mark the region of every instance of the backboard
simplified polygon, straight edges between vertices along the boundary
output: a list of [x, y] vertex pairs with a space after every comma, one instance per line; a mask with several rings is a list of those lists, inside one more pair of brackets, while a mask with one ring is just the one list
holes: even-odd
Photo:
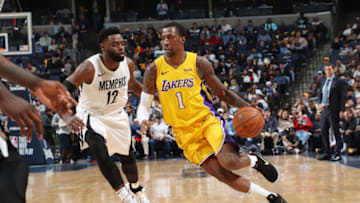
[[19, 13], [0, 13], [0, 53], [3, 55], [21, 55], [32, 54], [32, 21], [30, 12], [23, 12]]

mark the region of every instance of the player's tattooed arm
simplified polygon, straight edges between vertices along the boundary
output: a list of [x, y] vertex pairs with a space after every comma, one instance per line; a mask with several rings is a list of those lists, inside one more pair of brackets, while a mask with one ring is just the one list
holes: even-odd
[[206, 82], [211, 89], [222, 101], [224, 101], [229, 104], [239, 108], [250, 105], [248, 103], [233, 92], [227, 89], [224, 85], [218, 78], [215, 73], [213, 67], [209, 61], [203, 57], [197, 56], [196, 62], [197, 70], [198, 74], [201, 79], [205, 79]]
[[144, 75], [144, 82], [143, 91], [146, 93], [150, 94], [155, 95], [156, 86], [154, 85], [156, 84], [157, 72], [155, 63], [153, 61], [146, 69]]
[[138, 81], [136, 79], [133, 74], [134, 70], [138, 69], [137, 68], [136, 65], [131, 59], [127, 58], [128, 66], [129, 64], [130, 75], [129, 86], [129, 90], [133, 91], [137, 96], [140, 96], [143, 88], [142, 84]]

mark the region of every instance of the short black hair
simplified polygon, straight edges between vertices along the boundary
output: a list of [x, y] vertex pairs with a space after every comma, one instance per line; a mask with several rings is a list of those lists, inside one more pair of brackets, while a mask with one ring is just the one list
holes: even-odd
[[178, 33], [181, 37], [183, 37], [187, 34], [186, 33], [184, 26], [180, 24], [175, 22], [170, 22], [172, 23], [169, 23], [163, 26], [163, 28], [171, 27], [175, 27]]
[[98, 44], [99, 44], [105, 41], [109, 35], [117, 34], [121, 34], [120, 29], [116, 27], [108, 27], [110, 28], [103, 29], [99, 32], [98, 37]]

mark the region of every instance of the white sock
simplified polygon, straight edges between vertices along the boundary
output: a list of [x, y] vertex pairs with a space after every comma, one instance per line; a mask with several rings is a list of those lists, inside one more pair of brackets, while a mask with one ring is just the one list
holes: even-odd
[[277, 194], [268, 191], [260, 186], [255, 184], [251, 182], [250, 181], [250, 186], [248, 194], [253, 193], [255, 193], [262, 196], [266, 197], [271, 194], [275, 194], [275, 195]]
[[250, 160], [250, 167], [255, 167], [256, 163], [258, 160], [257, 156], [253, 155], [248, 155], [248, 156]]
[[135, 182], [137, 183], [131, 183], [131, 187], [132, 189], [136, 189], [140, 186], [139, 182]]
[[123, 198], [127, 196], [128, 196], [129, 192], [127, 188], [125, 187], [127, 186], [125, 186], [121, 187], [117, 192], [116, 190], [116, 195], [121, 198]]

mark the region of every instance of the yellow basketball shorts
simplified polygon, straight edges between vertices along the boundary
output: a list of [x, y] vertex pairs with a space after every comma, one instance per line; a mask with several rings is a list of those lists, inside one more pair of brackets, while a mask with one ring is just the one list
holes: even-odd
[[209, 113], [205, 118], [198, 121], [188, 126], [179, 128], [173, 128], [173, 134], [177, 143], [179, 147], [183, 149], [185, 157], [191, 162], [200, 165], [206, 161], [206, 159], [213, 155], [215, 155], [221, 150], [225, 140], [232, 139], [227, 136], [225, 125], [225, 121], [220, 117], [216, 117]]

